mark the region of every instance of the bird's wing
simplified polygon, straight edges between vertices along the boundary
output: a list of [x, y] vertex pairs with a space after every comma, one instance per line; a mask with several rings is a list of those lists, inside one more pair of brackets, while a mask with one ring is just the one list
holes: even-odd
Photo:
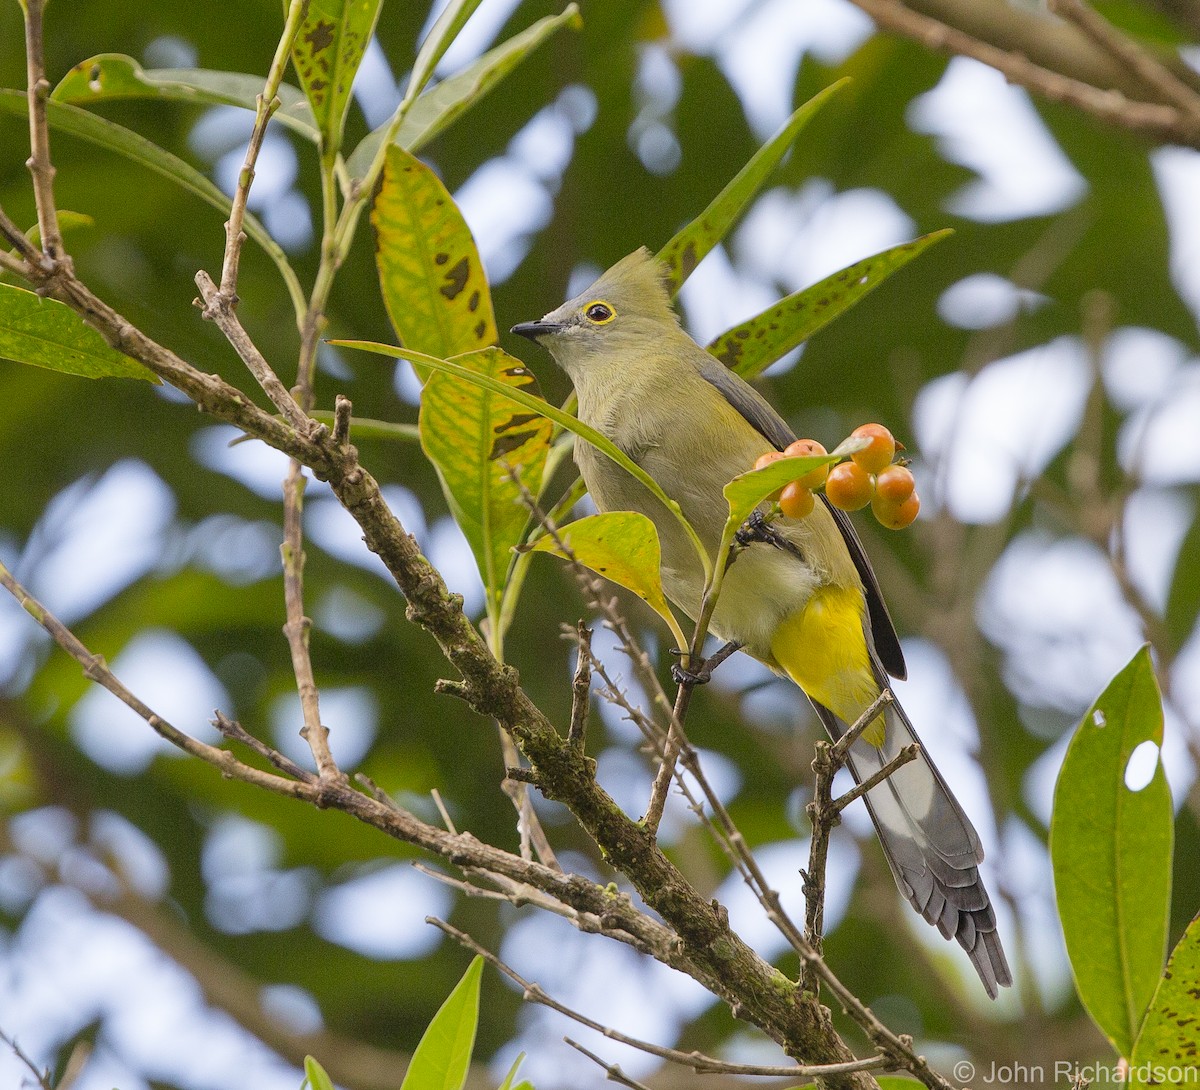
[[[877, 580], [861, 542], [847, 514], [831, 506], [822, 494], [821, 498], [831, 512], [865, 588], [871, 632], [876, 651], [888, 674], [903, 680], [907, 673], [901, 646]], [[797, 438], [785, 421], [761, 394], [737, 375], [707, 353], [702, 353], [706, 358], [698, 363], [700, 373], [750, 425], [778, 450], [783, 450]]]

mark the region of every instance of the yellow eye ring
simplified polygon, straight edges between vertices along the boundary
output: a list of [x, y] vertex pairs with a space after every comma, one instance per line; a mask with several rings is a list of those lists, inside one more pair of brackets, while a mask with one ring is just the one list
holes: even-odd
[[584, 309], [584, 316], [592, 323], [596, 325], [603, 325], [615, 319], [616, 313], [610, 304], [602, 300], [595, 300], [587, 305]]

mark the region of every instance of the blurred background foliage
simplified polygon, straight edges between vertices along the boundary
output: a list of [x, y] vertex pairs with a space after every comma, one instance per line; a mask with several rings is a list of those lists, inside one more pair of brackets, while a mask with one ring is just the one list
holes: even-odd
[[[540, 315], [638, 244], [656, 249], [710, 200], [789, 110], [844, 74], [854, 82], [816, 118], [731, 242], [708, 259], [682, 294], [687, 322], [702, 342], [779, 297], [873, 251], [949, 225], [956, 230], [760, 383], [796, 431], [832, 443], [869, 418], [888, 423], [915, 457], [927, 510], [913, 531], [897, 535], [858, 520], [909, 653], [911, 682], [900, 695], [983, 832], [1019, 987], [989, 1006], [953, 951], [908, 917], [868, 827], [851, 814], [834, 846], [828, 957], [850, 987], [933, 1059], [1039, 1063], [1104, 1057], [1103, 1043], [1074, 1000], [1054, 918], [1044, 844], [1053, 775], [1074, 721], [1150, 631], [1168, 695], [1166, 763], [1178, 809], [1173, 943], [1200, 902], [1195, 764], [1200, 707], [1197, 304], [1195, 199], [1175, 199], [1197, 153], [1153, 148], [1060, 105], [1034, 102], [994, 73], [879, 34], [847, 2], [586, 3], [582, 32], [563, 31], [423, 153], [461, 203], [490, 271], [500, 327]], [[219, 780], [210, 769], [166, 752], [47, 643], [13, 603], [0, 601], [0, 1026], [46, 1063], [88, 1035], [96, 1050], [79, 1086], [298, 1086], [297, 1060], [323, 1025], [321, 1062], [349, 1083], [376, 1064], [392, 1076], [468, 960], [421, 921], [442, 913], [569, 1003], [663, 1043], [770, 1061], [775, 1054], [695, 990], [530, 910], [459, 897], [407, 867], [408, 849], [354, 823]], [[214, 706], [293, 753], [300, 721], [282, 623], [280, 460], [203, 418], [168, 391], [126, 381], [91, 382], [0, 361], [0, 548], [6, 563], [149, 703], [203, 737]], [[493, 728], [432, 688], [448, 670], [331, 498], [314, 483], [306, 507], [312, 653], [336, 756], [432, 819], [435, 787], [461, 828], [511, 848], [518, 842]], [[195, 270], [220, 268], [222, 218], [163, 178], [63, 136], [54, 141], [59, 206], [94, 218], [67, 238], [83, 279], [139, 326], [200, 367], [249, 388], [235, 355], [192, 305]], [[689, 730], [725, 783], [732, 812], [797, 904], [814, 721], [793, 690], [732, 661], [695, 700]], [[126, 52], [146, 64], [265, 73], [281, 26], [276, 0], [246, 0], [233, 8], [171, 0], [143, 6], [56, 0], [47, 17], [50, 79], [98, 52]], [[429, 555], [478, 616], [483, 597], [432, 470], [416, 445], [362, 439], [361, 454]], [[584, 609], [562, 569], [534, 563], [507, 650], [532, 696], [561, 724], [569, 717], [571, 651], [558, 632]], [[478, 1052], [498, 1079], [522, 1047], [538, 1087], [599, 1085], [603, 1076], [561, 1045], [562, 1025], [488, 978]], [[251, 121], [236, 111], [129, 102], [100, 109], [231, 187]], [[315, 270], [313, 149], [273, 129], [251, 202], [308, 284]], [[422, 3], [387, 2], [350, 117], [348, 146], [389, 113], [430, 13]], [[362, 417], [415, 422], [412, 379], [381, 358], [327, 351], [320, 357], [318, 407], [344, 391]], [[299, 343], [288, 299], [271, 264], [251, 245], [243, 252], [240, 317], [286, 381]], [[366, 224], [332, 294], [330, 336], [391, 341]], [[629, 725], [602, 708], [588, 740], [608, 789], [639, 814], [650, 780]], [[722, 856], [682, 810], [667, 827], [671, 852], [696, 885], [743, 908]], [[17, 222], [33, 223], [23, 124], [0, 115], [0, 203]], [[559, 9], [544, 0], [486, 0], [471, 29], [477, 52]], [[541, 815], [567, 866], [607, 878], [562, 810], [546, 805]], [[20, 10], [0, 3], [0, 86], [23, 86]], [[569, 386], [545, 358], [503, 333], [502, 343], [531, 362], [548, 397], [561, 402]], [[638, 602], [627, 610], [666, 668], [669, 639]], [[607, 1052], [655, 1085], [688, 1083], [611, 1048]], [[791, 974], [798, 968], [746, 913], [747, 933]], [[1122, 505], [1120, 549], [1102, 522]], [[471, 58], [466, 46], [446, 58], [443, 75]]]

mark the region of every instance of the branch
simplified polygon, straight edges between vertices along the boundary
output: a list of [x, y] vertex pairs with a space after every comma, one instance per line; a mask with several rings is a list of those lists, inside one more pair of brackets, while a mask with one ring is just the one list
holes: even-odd
[[1174, 73], [1160, 60], [1131, 38], [1118, 30], [1083, 0], [1049, 0], [1050, 10], [1073, 23], [1097, 45], [1137, 78], [1150, 94], [1181, 110], [1193, 126], [1200, 124], [1200, 97], [1195, 89]]
[[425, 919], [470, 951], [482, 957], [491, 965], [521, 988], [523, 1000], [545, 1006], [610, 1039], [676, 1064], [688, 1067], [698, 1073], [734, 1074], [767, 1077], [815, 1078], [854, 1072], [889, 1068], [893, 1065], [886, 1057], [878, 1056], [825, 1065], [760, 1065], [733, 1063], [716, 1059], [694, 1050], [689, 1052], [658, 1045], [630, 1036], [594, 1020], [552, 998], [538, 984], [527, 981], [495, 954], [455, 927], [435, 917]]
[[241, 248], [246, 237], [242, 229], [250, 189], [255, 176], [255, 168], [270, 118], [281, 104], [278, 94], [295, 36], [302, 22], [307, 0], [290, 0], [286, 15], [285, 26], [276, 49], [263, 91], [256, 97], [256, 116], [243, 165], [232, 200], [230, 216], [226, 224], [226, 242], [219, 293], [223, 305], [233, 309], [237, 302], [236, 289]]
[[851, 0], [883, 28], [915, 40], [929, 48], [971, 57], [998, 70], [1010, 80], [1055, 101], [1075, 106], [1105, 122], [1158, 141], [1200, 148], [1200, 126], [1172, 105], [1130, 99], [1121, 89], [1107, 89], [1076, 79], [1035, 63], [1022, 53], [1003, 49], [928, 16], [911, 10], [898, 0]]
[[252, 341], [237, 317], [234, 308], [235, 300], [218, 289], [207, 272], [201, 270], [196, 273], [195, 280], [201, 296], [200, 300], [202, 316], [214, 322], [237, 353], [265, 393], [287, 422], [301, 434], [308, 434], [315, 427], [312, 419], [302, 410], [268, 362]]
[[28, 110], [31, 153], [27, 163], [31, 176], [37, 212], [42, 250], [49, 260], [49, 271], [56, 270], [60, 261], [65, 261], [69, 270], [69, 260], [63, 248], [54, 195], [53, 183], [56, 172], [50, 158], [46, 101], [51, 90], [44, 69], [44, 12], [46, 0], [22, 0], [25, 23]]

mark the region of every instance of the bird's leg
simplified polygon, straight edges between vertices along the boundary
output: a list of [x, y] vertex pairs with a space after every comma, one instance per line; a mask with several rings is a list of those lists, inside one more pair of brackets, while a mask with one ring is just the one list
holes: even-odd
[[769, 520], [757, 508], [747, 518], [735, 535], [735, 542], [742, 547], [746, 547], [756, 542], [764, 543], [789, 553], [803, 561], [805, 557], [798, 546], [781, 535], [771, 527]]
[[[684, 667], [679, 663], [672, 663], [671, 670], [672, 677], [678, 685], [694, 686], [709, 683], [713, 670], [743, 646], [740, 642], [728, 641], [711, 656], [702, 662], [696, 671]], [[679, 655], [690, 654], [685, 651], [676, 650], [672, 652]]]

